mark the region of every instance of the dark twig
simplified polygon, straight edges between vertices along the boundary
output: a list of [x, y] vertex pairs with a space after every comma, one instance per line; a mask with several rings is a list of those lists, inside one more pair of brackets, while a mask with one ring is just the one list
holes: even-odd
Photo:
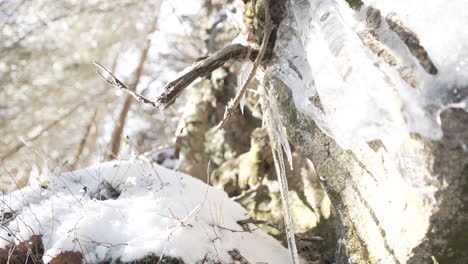
[[239, 203], [243, 203], [246, 202], [247, 198], [250, 198], [250, 201], [253, 196], [254, 196], [253, 194], [259, 191], [259, 190], [261, 186], [258, 186], [254, 188], [244, 192], [243, 194], [233, 197], [230, 199], [232, 200]]
[[229, 232], [238, 233], [242, 233], [249, 232], [249, 233], [256, 230], [257, 229], [253, 230], [247, 229], [237, 230], [233, 229], [218, 225], [212, 225], [212, 227], [216, 227], [222, 230], [231, 231]]
[[211, 56], [196, 63], [189, 71], [165, 86], [164, 91], [156, 100], [156, 105], [162, 108], [166, 108], [174, 103], [175, 100], [182, 91], [189, 85], [198, 78], [209, 74], [231, 59], [243, 59], [250, 56], [252, 54], [256, 54], [259, 52], [252, 51], [250, 47], [244, 46], [240, 44], [233, 44], [227, 46], [215, 53]]
[[305, 236], [297, 235], [296, 233], [296, 236], [299, 240], [311, 242], [322, 241], [325, 239], [319, 236]]
[[223, 119], [217, 127], [222, 128], [226, 122], [235, 111], [247, 89], [249, 83], [255, 75], [257, 69], [263, 59], [266, 52], [272, 30], [274, 26], [271, 21], [270, 6], [269, 0], [264, 0], [265, 21], [261, 21], [256, 17], [260, 25], [262, 25], [264, 30], [262, 43], [259, 50], [254, 50], [250, 47], [239, 44], [228, 45], [211, 56], [198, 62], [184, 74], [175, 80], [170, 82], [164, 87], [163, 92], [154, 102], [142, 96], [130, 89], [118, 79], [113, 74], [98, 63], [93, 62], [98, 69], [98, 74], [109, 83], [118, 88], [123, 90], [132, 96], [138, 101], [150, 105], [155, 108], [163, 109], [173, 104], [181, 92], [194, 81], [200, 77], [206, 76], [232, 59], [249, 59], [253, 56], [255, 59], [252, 69], [248, 75], [245, 82], [234, 99], [228, 104]]
[[238, 44], [233, 44], [225, 47], [214, 54], [213, 55], [198, 62], [189, 70], [184, 74], [175, 80], [168, 83], [163, 90], [163, 92], [154, 102], [131, 90], [108, 70], [98, 63], [94, 61], [94, 65], [98, 68], [98, 74], [106, 81], [116, 87], [123, 90], [132, 96], [138, 101], [150, 105], [155, 108], [163, 109], [173, 104], [181, 92], [194, 81], [198, 78], [209, 74], [231, 59], [243, 59], [258, 55], [258, 51], [250, 49], [252, 48]]
[[[263, 25], [263, 39], [257, 56], [254, 62], [252, 69], [247, 77], [245, 82], [242, 86], [234, 99], [230, 101], [225, 111], [223, 120], [219, 123], [218, 128], [219, 129], [223, 128], [225, 124], [236, 110], [241, 100], [247, 89], [248, 85], [254, 76], [258, 67], [262, 61], [266, 51], [269, 42], [270, 36], [274, 26], [271, 20], [270, 7], [270, 0], [264, 0], [265, 20], [264, 22], [258, 22]], [[253, 10], [257, 7], [253, 6]]]
[[248, 224], [256, 224], [265, 225], [273, 228], [281, 232], [284, 230], [277, 225], [268, 221], [264, 220], [259, 220], [251, 218], [247, 218], [249, 219], [241, 220], [237, 221], [238, 224], [241, 225], [244, 230], [250, 230], [250, 227], [249, 229]]

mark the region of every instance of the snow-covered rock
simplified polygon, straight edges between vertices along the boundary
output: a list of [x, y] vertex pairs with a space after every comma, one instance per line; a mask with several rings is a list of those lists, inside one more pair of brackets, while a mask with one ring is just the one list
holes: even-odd
[[236, 222], [250, 217], [238, 203], [232, 202], [224, 192], [210, 187], [203, 182], [188, 175], [171, 170], [143, 161], [118, 161], [97, 164], [89, 168], [63, 173], [59, 175], [42, 175], [24, 188], [2, 196], [1, 198], [3, 218], [3, 227], [0, 233], [0, 248], [4, 248], [10, 243], [17, 243], [28, 240], [32, 235], [41, 235], [45, 251], [43, 259], [46, 263], [61, 252], [70, 251], [78, 251], [83, 253], [84, 261], [88, 263], [98, 263], [105, 260], [114, 260], [129, 261], [139, 259], [151, 253], [181, 258], [186, 263], [194, 263], [204, 259], [229, 263], [233, 261], [229, 251], [237, 249], [243, 257], [251, 263], [259, 262], [272, 263], [287, 263], [290, 259], [288, 252], [280, 243], [261, 230], [254, 227], [251, 232], [245, 231]]

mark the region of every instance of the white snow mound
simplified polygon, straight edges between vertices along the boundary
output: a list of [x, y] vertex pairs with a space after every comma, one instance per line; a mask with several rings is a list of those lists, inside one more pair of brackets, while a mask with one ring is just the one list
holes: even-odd
[[[83, 253], [85, 263], [98, 263], [105, 260], [133, 261], [151, 253], [181, 258], [186, 263], [194, 263], [205, 258], [224, 263], [232, 263], [232, 258], [228, 252], [236, 249], [251, 263], [261, 262], [270, 263], [288, 263], [290, 259], [288, 251], [273, 238], [261, 230], [246, 232], [235, 222], [250, 217], [238, 203], [230, 200], [225, 192], [210, 187], [203, 182], [188, 175], [142, 161], [115, 161], [95, 165], [91, 167], [57, 175], [44, 175], [34, 183], [24, 188], [2, 196], [2, 213], [13, 212], [14, 219], [3, 219], [0, 244], [3, 249], [9, 242], [17, 243], [28, 239], [33, 235], [41, 233], [45, 250], [44, 259], [46, 263], [59, 253], [66, 251], [79, 251]], [[98, 200], [104, 192], [106, 183], [121, 193], [116, 199]]]

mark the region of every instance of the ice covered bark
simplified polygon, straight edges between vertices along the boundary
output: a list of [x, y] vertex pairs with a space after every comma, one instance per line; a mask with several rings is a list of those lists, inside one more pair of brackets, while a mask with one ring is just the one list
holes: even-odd
[[467, 72], [467, 34], [463, 27], [466, 23], [468, 6], [466, 2], [414, 1], [410, 4], [405, 1], [294, 1], [290, 2], [288, 16], [278, 30], [275, 52], [277, 61], [271, 65], [266, 76], [280, 103], [282, 117], [293, 145], [307, 153], [314, 163], [340, 218], [341, 251], [337, 255], [337, 263], [431, 263], [433, 257], [443, 263], [462, 263], [467, 258], [465, 249], [468, 217], [466, 210], [468, 153], [466, 146], [468, 139], [468, 115], [465, 111], [468, 87]]
[[[419, 2], [406, 7], [406, 1], [392, 1], [393, 4], [381, 4], [385, 9], [377, 10], [381, 1], [377, 1], [376, 8], [362, 3], [360, 9], [352, 9], [346, 1], [291, 1], [290, 17], [284, 22], [295, 29], [295, 36], [287, 36], [288, 41], [279, 41], [277, 50], [280, 60], [282, 79], [292, 88], [298, 108], [315, 119], [341, 146], [348, 148], [360, 143], [376, 139], [389, 138], [402, 141], [401, 136], [410, 132], [415, 132], [432, 139], [442, 138], [439, 116], [442, 111], [449, 107], [466, 107], [465, 88], [468, 81], [468, 35], [462, 26], [467, 23], [466, 4], [462, 1], [454, 1], [447, 5], [437, 1]], [[310, 99], [315, 95], [320, 97], [322, 112], [311, 104]], [[440, 12], [437, 22], [433, 21], [434, 12]], [[424, 5], [424, 10], [417, 9]]]

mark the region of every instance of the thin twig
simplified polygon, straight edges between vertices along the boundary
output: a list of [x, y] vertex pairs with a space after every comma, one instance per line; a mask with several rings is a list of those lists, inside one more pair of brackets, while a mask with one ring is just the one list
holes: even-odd
[[[198, 204], [198, 205], [194, 207], [190, 213], [183, 219], [180, 219], [175, 216], [169, 209], [169, 212], [173, 215], [173, 219], [177, 220], [178, 224], [175, 225], [177, 226], [172, 227], [167, 238], [168, 242], [170, 240], [174, 232], [180, 228], [181, 227], [191, 226], [190, 223], [196, 216], [199, 212], [201, 208], [201, 204]], [[168, 244], [166, 243], [160, 252], [159, 257], [159, 259], [157, 263], [158, 264], [162, 262], [164, 258], [166, 250]]]
[[283, 232], [283, 230], [277, 225], [268, 221], [264, 220], [259, 220], [251, 218], [247, 218], [249, 219], [241, 220], [237, 221], [238, 224], [242, 226], [244, 230], [251, 230], [248, 228], [248, 224], [256, 224], [265, 225], [273, 228], [281, 232]]
[[250, 82], [255, 75], [256, 71], [258, 67], [262, 61], [268, 46], [270, 36], [273, 29], [273, 25], [271, 19], [270, 8], [270, 4], [269, 0], [264, 0], [265, 20], [263, 24], [263, 31], [264, 29], [263, 39], [257, 56], [254, 62], [254, 64], [245, 82], [234, 99], [230, 101], [225, 111], [224, 115], [223, 120], [219, 123], [218, 128], [219, 129], [223, 128], [225, 124], [236, 110], [241, 100], [247, 89], [247, 87]]
[[[207, 174], [207, 180], [206, 191], [202, 202], [196, 205], [191, 211], [186, 218], [182, 219], [180, 219], [172, 212], [170, 208], [168, 208], [169, 213], [171, 214], [172, 218], [178, 221], [179, 222], [172, 230], [169, 234], [167, 240], [168, 238], [169, 241], [172, 236], [173, 232], [175, 232], [179, 227], [183, 227], [188, 226], [193, 227], [190, 223], [199, 213], [203, 207], [206, 201], [207, 201], [209, 188], [210, 188], [209, 183], [209, 172], [210, 162], [208, 163]], [[166, 251], [167, 244], [165, 244], [159, 255], [160, 255], [159, 259], [157, 263], [158, 264], [162, 262]], [[177, 179], [179, 179], [178, 176]]]
[[212, 225], [212, 227], [216, 227], [222, 230], [231, 231], [229, 232], [238, 233], [243, 233], [255, 231], [256, 230], [237, 230], [229, 228], [219, 225]]
[[100, 64], [97, 62], [93, 62], [94, 65], [98, 68], [97, 72], [105, 81], [118, 88], [123, 90], [132, 96], [138, 101], [144, 103], [144, 104], [148, 104], [155, 108], [157, 108], [156, 104], [150, 100], [140, 95], [131, 89], [129, 88], [116, 77], [108, 70]]
[[[241, 225], [244, 231], [251, 231], [247, 224], [263, 225], [271, 227], [283, 234], [285, 234], [285, 230], [276, 224], [270, 222], [265, 220], [261, 220], [250, 218], [246, 219], [237, 221], [238, 224]], [[321, 241], [325, 240], [322, 237], [318, 236], [306, 236], [295, 234], [296, 239], [311, 242]]]

